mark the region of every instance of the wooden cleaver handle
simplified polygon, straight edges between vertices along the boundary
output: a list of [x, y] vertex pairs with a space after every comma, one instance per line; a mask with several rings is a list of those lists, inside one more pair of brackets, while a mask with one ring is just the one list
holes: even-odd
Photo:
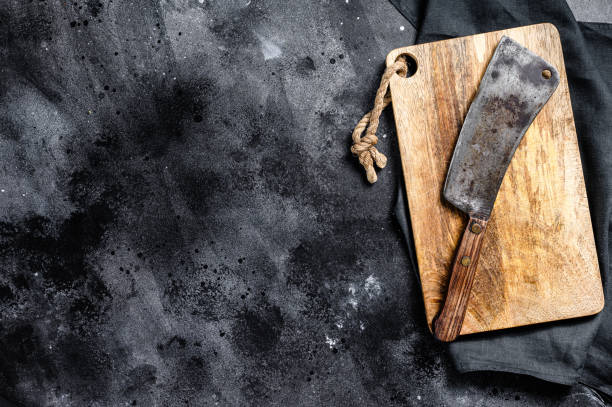
[[484, 220], [471, 217], [469, 221], [457, 250], [455, 259], [452, 268], [446, 298], [441, 312], [433, 322], [434, 335], [441, 341], [448, 342], [455, 340], [460, 333], [467, 307], [476, 271], [484, 234], [488, 220]]

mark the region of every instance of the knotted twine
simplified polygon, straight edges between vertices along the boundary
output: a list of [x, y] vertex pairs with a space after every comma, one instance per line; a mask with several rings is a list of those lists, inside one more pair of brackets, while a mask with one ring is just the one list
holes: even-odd
[[[375, 97], [373, 109], [362, 117], [356, 126], [352, 134], [353, 144], [351, 148], [351, 152], [358, 157], [360, 163], [365, 169], [368, 181], [371, 183], [377, 182], [377, 176], [374, 167], [374, 162], [381, 169], [385, 167], [387, 162], [386, 156], [380, 152], [374, 147], [378, 141], [376, 134], [381, 113], [391, 102], [391, 96], [389, 90], [389, 83], [392, 76], [396, 73], [403, 77], [407, 77], [407, 62], [405, 58], [401, 56], [391, 65], [387, 67], [382, 76], [380, 84]], [[360, 136], [366, 129], [365, 136]]]

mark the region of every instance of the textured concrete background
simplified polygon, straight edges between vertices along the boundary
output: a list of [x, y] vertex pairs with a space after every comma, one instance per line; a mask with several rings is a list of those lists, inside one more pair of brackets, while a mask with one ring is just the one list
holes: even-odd
[[516, 375], [489, 373], [458, 375], [426, 328], [420, 294], [391, 211], [400, 167], [391, 114], [385, 113], [380, 131], [381, 149], [391, 157], [376, 186], [368, 186], [355, 159], [348, 152], [351, 128], [370, 105], [387, 51], [412, 42], [413, 29], [386, 1], [355, 0], [303, 2], [240, 0], [112, 1], [6, 0], [0, 7], [0, 221], [0, 396], [19, 406], [321, 405], [455, 405], [477, 406], [557, 405], [568, 393], [567, 388]]
[[608, 0], [567, 0], [567, 3], [571, 9], [576, 19], [579, 21], [585, 22], [612, 23], [612, 1]]

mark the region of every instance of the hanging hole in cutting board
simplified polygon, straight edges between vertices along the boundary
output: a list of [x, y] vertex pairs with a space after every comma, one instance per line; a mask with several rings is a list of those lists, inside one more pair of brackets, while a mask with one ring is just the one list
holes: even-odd
[[405, 53], [398, 55], [397, 59], [398, 58], [403, 57], [406, 59], [407, 67], [407, 73], [406, 78], [408, 78], [414, 75], [417, 71], [418, 67], [416, 59], [412, 55]]
[[542, 77], [545, 79], [550, 79], [552, 76], [552, 74], [550, 70], [546, 69], [545, 68], [542, 72]]

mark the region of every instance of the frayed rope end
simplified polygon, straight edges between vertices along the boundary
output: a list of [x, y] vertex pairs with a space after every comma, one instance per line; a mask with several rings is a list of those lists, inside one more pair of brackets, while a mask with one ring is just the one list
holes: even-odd
[[[379, 141], [375, 134], [379, 123], [379, 119], [383, 109], [391, 103], [391, 97], [388, 93], [389, 83], [392, 76], [396, 73], [404, 77], [407, 75], [407, 64], [405, 58], [401, 57], [391, 66], [387, 67], [382, 77], [380, 85], [375, 98], [374, 107], [371, 111], [364, 115], [355, 128], [352, 135], [353, 143], [351, 148], [351, 152], [358, 157], [360, 162], [365, 169], [367, 178], [370, 183], [375, 183], [377, 179], [374, 163], [381, 169], [385, 167], [388, 159], [373, 146]], [[365, 136], [361, 137], [361, 134], [366, 131]]]

